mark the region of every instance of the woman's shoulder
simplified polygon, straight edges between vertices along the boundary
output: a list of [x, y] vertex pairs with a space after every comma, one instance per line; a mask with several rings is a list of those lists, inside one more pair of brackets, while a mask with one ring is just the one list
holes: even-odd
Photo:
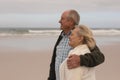
[[69, 54], [74, 54], [79, 55], [87, 53], [90, 53], [90, 51], [87, 45], [85, 44], [83, 45], [79, 45], [70, 51]]

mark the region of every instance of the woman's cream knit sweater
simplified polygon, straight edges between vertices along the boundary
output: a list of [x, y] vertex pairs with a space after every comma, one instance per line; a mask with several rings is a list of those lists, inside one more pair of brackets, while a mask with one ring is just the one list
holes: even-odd
[[[73, 69], [68, 69], [67, 66], [67, 58], [61, 63], [59, 71], [60, 73], [60, 80], [95, 80], [95, 72], [94, 67], [90, 68], [90, 67], [81, 66]], [[80, 45], [76, 47], [69, 52], [68, 56], [70, 56], [72, 54], [80, 55], [84, 55], [86, 53], [90, 53], [90, 51], [87, 45]]]

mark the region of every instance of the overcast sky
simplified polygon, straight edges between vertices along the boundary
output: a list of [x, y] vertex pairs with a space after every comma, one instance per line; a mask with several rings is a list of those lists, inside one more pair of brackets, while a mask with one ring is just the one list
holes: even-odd
[[120, 19], [120, 0], [0, 0], [0, 27], [57, 27], [55, 28], [59, 27], [59, 23], [58, 22], [63, 11], [69, 9], [74, 9], [78, 11], [81, 17], [81, 21], [80, 23], [88, 25], [92, 27], [113, 27], [120, 28], [120, 23], [119, 25]]

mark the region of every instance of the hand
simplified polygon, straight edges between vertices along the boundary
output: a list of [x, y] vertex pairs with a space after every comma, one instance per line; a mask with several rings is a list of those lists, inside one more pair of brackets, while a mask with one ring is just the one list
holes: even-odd
[[68, 69], [70, 69], [75, 68], [80, 66], [80, 57], [78, 55], [72, 54], [74, 55], [70, 55], [68, 58], [67, 63]]

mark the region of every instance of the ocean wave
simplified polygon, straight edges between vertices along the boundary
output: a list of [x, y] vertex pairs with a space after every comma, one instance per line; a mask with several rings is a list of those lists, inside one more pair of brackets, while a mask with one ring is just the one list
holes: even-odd
[[[60, 34], [61, 30], [29, 30], [25, 32], [19, 32], [21, 31], [17, 32], [18, 31], [13, 32], [9, 31], [11, 32], [0, 32], [0, 36], [39, 36], [43, 35], [48, 36], [58, 36]], [[111, 29], [107, 30], [100, 29], [96, 30], [92, 30], [92, 31], [95, 36], [109, 36], [120, 35], [120, 30], [118, 29]]]
[[92, 30], [94, 35], [99, 35], [104, 36], [105, 35], [109, 36], [120, 35], [120, 30], [118, 29], [111, 29], [107, 30]]
[[[120, 30], [115, 29], [103, 30], [99, 29], [97, 30], [92, 30], [93, 34], [96, 35], [102, 35], [100, 36], [109, 35], [109, 36], [116, 35], [120, 35]], [[29, 30], [29, 33], [37, 34], [46, 35], [59, 35], [61, 31], [62, 30]]]
[[32, 34], [47, 35], [59, 35], [61, 31], [62, 30], [29, 30], [29, 33]]

